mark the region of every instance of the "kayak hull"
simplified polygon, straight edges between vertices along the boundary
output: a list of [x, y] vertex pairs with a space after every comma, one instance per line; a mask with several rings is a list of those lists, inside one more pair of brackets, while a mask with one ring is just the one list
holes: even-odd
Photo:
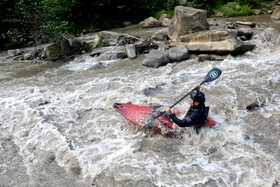
[[[133, 104], [123, 103], [114, 103], [113, 106], [115, 110], [132, 123], [141, 127], [150, 122], [151, 122], [151, 125], [147, 128], [153, 128], [154, 131], [158, 133], [165, 134], [170, 134], [179, 133], [180, 129], [175, 125], [173, 123], [169, 116], [165, 114], [165, 115], [159, 117], [155, 120], [153, 120], [161, 110], [163, 112], [165, 107], [161, 106], [142, 106]], [[207, 127], [211, 127], [217, 123], [213, 119], [207, 118], [205, 125]], [[179, 114], [184, 112], [185, 111], [181, 111], [176, 108], [172, 108], [172, 112], [175, 114]]]

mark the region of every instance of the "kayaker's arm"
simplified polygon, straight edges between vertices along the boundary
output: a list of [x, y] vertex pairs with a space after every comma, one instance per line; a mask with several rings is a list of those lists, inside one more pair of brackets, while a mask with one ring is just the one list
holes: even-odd
[[177, 118], [175, 114], [172, 113], [169, 115], [170, 117], [173, 121], [175, 123], [179, 126], [182, 127], [187, 127], [196, 126], [194, 125], [198, 124], [198, 120], [195, 120], [198, 118], [194, 115], [188, 116], [185, 118], [181, 120], [182, 119]]

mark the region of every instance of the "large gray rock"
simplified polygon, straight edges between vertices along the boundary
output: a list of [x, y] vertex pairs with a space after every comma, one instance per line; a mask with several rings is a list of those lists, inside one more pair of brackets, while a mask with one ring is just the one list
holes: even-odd
[[142, 64], [143, 65], [148, 67], [157, 68], [161, 66], [163, 66], [170, 62], [170, 60], [168, 56], [169, 55], [163, 52], [164, 51], [154, 50], [154, 49], [150, 51], [150, 52], [143, 61]]
[[177, 47], [171, 48], [169, 51], [169, 58], [170, 58], [172, 62], [177, 62], [185, 60], [187, 60], [190, 56], [188, 49], [187, 50], [186, 46], [179, 46]]
[[252, 44], [248, 42], [244, 42], [238, 39], [237, 38], [237, 33], [239, 33], [235, 30], [227, 29], [229, 30], [219, 30], [203, 31], [189, 35], [181, 36], [180, 39], [181, 44], [183, 43], [188, 49], [189, 51], [196, 52], [201, 52], [214, 53], [221, 54], [240, 53], [244, 53], [248, 51], [250, 51], [254, 49], [255, 45]]
[[280, 18], [280, 6], [277, 6], [272, 15], [271, 16], [272, 19], [275, 19], [279, 20]]
[[173, 40], [177, 40], [178, 37], [184, 35], [188, 34], [190, 32], [194, 33], [195, 32], [205, 30], [207, 29], [207, 12], [203, 10], [191, 8], [192, 7], [176, 6], [174, 12], [174, 17], [173, 17], [169, 26], [169, 37]]

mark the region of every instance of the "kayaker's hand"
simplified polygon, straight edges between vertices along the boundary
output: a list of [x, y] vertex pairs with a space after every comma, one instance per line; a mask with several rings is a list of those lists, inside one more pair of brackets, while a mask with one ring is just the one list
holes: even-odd
[[171, 114], [171, 110], [168, 106], [167, 108], [165, 108], [166, 113], [169, 115]]
[[198, 92], [200, 89], [200, 85], [196, 85], [195, 87]]

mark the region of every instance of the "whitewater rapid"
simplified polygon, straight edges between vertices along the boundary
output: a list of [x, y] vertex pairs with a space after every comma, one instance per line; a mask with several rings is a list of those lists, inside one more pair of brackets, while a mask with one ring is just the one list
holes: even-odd
[[[228, 56], [224, 61], [207, 61], [199, 63], [196, 58], [154, 69], [140, 65], [145, 55], [133, 60], [126, 59], [102, 62], [94, 62], [87, 53], [68, 63], [55, 63], [43, 62], [39, 64], [33, 61], [11, 61], [1, 57], [0, 68], [0, 173], [0, 186], [114, 186], [225, 186], [240, 187], [257, 186], [264, 187], [279, 186], [280, 178], [280, 143], [279, 139], [280, 131], [280, 48], [256, 37], [256, 49], [241, 56]], [[202, 85], [202, 90], [206, 95], [206, 105], [210, 106], [210, 116], [218, 123], [215, 129], [203, 129], [198, 136], [192, 128], [184, 128], [182, 138], [168, 138], [160, 134], [155, 134], [149, 130], [138, 132], [138, 127], [129, 122], [113, 109], [113, 103], [117, 102], [144, 105], [171, 105], [195, 86], [202, 82], [206, 74], [215, 66], [224, 72], [216, 81]], [[184, 110], [189, 107], [187, 98], [176, 107]]]

